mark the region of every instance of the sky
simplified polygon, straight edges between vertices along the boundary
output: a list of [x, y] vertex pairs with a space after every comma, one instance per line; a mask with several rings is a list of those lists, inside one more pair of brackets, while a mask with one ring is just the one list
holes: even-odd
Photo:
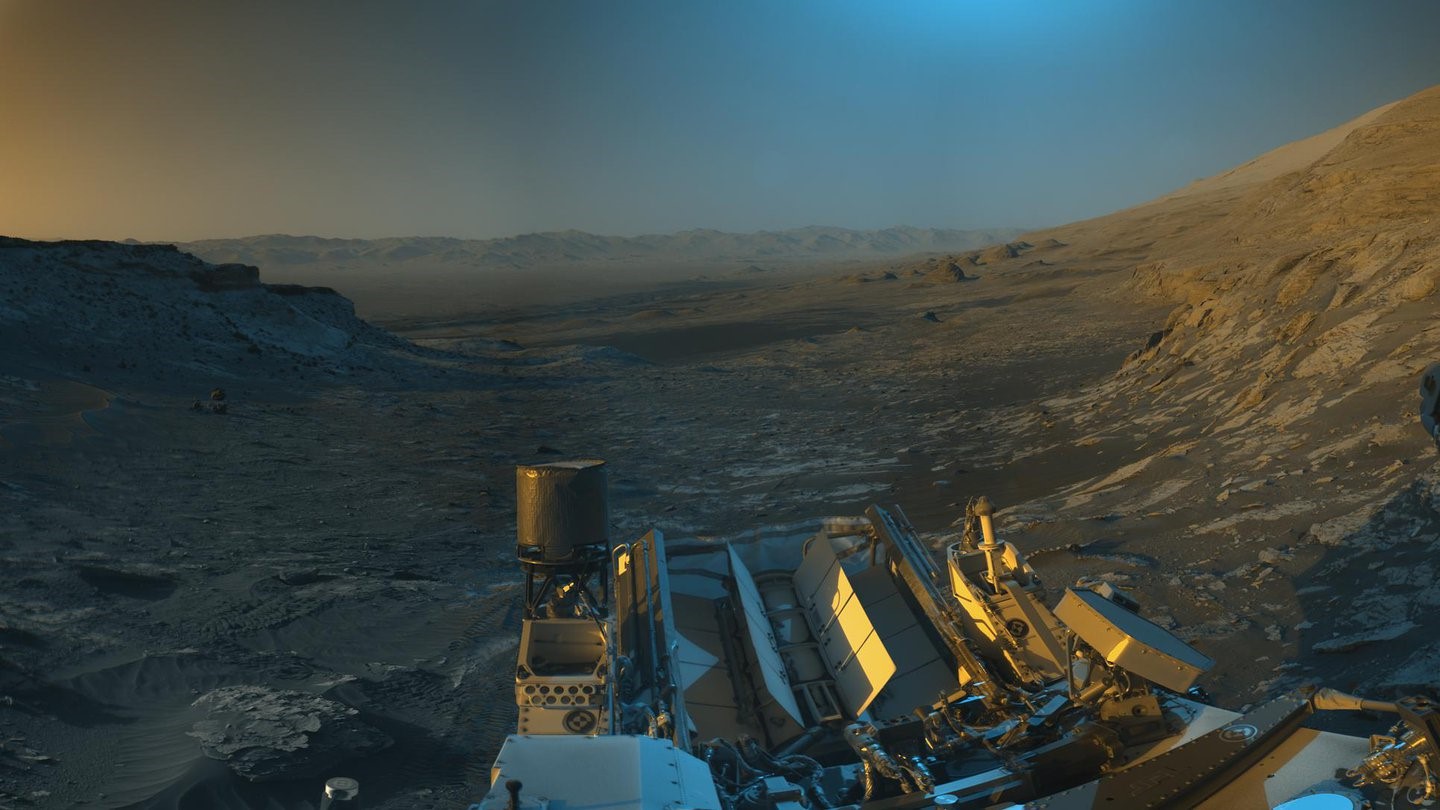
[[745, 231], [806, 226], [1042, 227], [1094, 216], [1137, 204], [1440, 82], [1440, 3], [1309, 0], [916, 0], [909, 2], [838, 0], [395, 0], [0, 0], [0, 234], [37, 238], [180, 240], [278, 233], [352, 237], [435, 235], [480, 238], [571, 228], [607, 234], [665, 233], [698, 227]]

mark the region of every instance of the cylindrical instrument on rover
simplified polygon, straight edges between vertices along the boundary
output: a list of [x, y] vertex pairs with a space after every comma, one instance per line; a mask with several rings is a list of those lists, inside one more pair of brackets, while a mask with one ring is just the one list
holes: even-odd
[[587, 560], [598, 551], [603, 556], [609, 544], [608, 476], [604, 461], [595, 458], [542, 464], [517, 466], [516, 471], [518, 556], [524, 561], [556, 565]]
[[361, 807], [360, 800], [360, 787], [357, 780], [347, 777], [335, 777], [328, 780], [325, 785], [321, 803], [319, 810], [357, 810]]

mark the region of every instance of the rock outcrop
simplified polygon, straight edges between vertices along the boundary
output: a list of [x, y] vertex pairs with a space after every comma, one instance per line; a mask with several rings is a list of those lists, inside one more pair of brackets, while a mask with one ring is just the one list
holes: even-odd
[[330, 289], [261, 283], [257, 267], [241, 264], [210, 264], [170, 246], [85, 241], [39, 242], [0, 237], [0, 343], [6, 347], [4, 360], [69, 375], [143, 385], [248, 378], [334, 377], [410, 368], [427, 353], [357, 317], [351, 302]]
[[205, 712], [205, 717], [195, 723], [189, 735], [197, 740], [207, 757], [225, 762], [238, 776], [256, 782], [325, 776], [342, 761], [378, 752], [392, 744], [391, 737], [361, 721], [356, 710], [315, 694], [257, 686], [237, 686], [215, 689], [198, 698], [192, 706]]
[[[1113, 291], [1117, 304], [1135, 294], [1173, 307], [1150, 335], [1136, 334], [1136, 349], [1108, 381], [1042, 403], [1047, 425], [1071, 429], [1069, 441], [1082, 447], [1110, 441], [1126, 449], [1113, 467], [1018, 510], [1183, 518], [1180, 542], [1210, 549], [1229, 562], [1255, 545], [1294, 541], [1313, 569], [1287, 572], [1318, 625], [1295, 624], [1299, 636], [1267, 632], [1265, 638], [1334, 659], [1361, 646], [1379, 656], [1395, 638], [1382, 628], [1433, 627], [1433, 603], [1410, 584], [1404, 567], [1364, 556], [1393, 546], [1422, 559], [1437, 520], [1399, 506], [1434, 451], [1417, 418], [1419, 374], [1440, 356], [1440, 234], [1432, 224], [1440, 199], [1440, 87], [1375, 111], [1329, 133], [1275, 151], [1237, 169], [1136, 208], [1025, 237], [1039, 246], [1063, 241], [1067, 261], [1104, 270], [1129, 266], [1128, 290]], [[1331, 619], [1337, 597], [1311, 597], [1305, 588], [1369, 588]]]

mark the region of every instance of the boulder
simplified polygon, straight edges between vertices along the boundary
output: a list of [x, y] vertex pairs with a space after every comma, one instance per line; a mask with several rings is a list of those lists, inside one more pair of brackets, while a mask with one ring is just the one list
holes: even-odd
[[940, 266], [926, 274], [927, 280], [946, 283], [966, 281], [971, 279], [958, 263], [951, 261]]

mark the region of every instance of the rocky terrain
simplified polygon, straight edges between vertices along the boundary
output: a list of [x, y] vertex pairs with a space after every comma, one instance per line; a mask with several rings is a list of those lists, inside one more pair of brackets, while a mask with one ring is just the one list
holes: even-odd
[[[1334, 640], [1374, 636], [1397, 656], [1414, 649], [1416, 662], [1437, 656], [1429, 634], [1434, 582], [1419, 564], [1439, 539], [1432, 508], [1431, 448], [1417, 429], [1417, 382], [1440, 337], [1433, 295], [1440, 275], [1440, 244], [1432, 223], [1440, 204], [1440, 91], [1432, 90], [1369, 114], [1325, 136], [1278, 150], [1212, 183], [1103, 220], [1057, 229], [1055, 238], [1080, 240], [1090, 232], [1135, 266], [1127, 287], [1175, 308], [1114, 377], [1079, 394], [1040, 402], [1046, 422], [1066, 424], [1086, 443], [1135, 442], [1134, 462], [1023, 507], [1037, 523], [1076, 509], [1122, 517], [1117, 524], [1163, 520], [1210, 558], [1165, 590], [1210, 605], [1213, 629], [1259, 647], [1262, 637], [1285, 682], [1385, 672], [1390, 680], [1407, 680], [1386, 667], [1367, 671], [1361, 655], [1295, 668], [1294, 657], [1311, 650], [1335, 652], [1351, 646]], [[1296, 598], [1276, 601], [1251, 583], [1276, 575], [1287, 581]], [[1135, 550], [1154, 544], [1138, 539], [1124, 543]]]
[[1003, 508], [999, 525], [1054, 585], [1098, 577], [1132, 591], [1148, 614], [1220, 661], [1206, 683], [1220, 703], [1236, 708], [1313, 681], [1374, 696], [1434, 689], [1440, 475], [1415, 413], [1418, 372], [1435, 358], [1440, 90], [1431, 90], [1136, 208], [1086, 222], [918, 256], [848, 256], [781, 273], [755, 255], [714, 272], [557, 293], [554, 305], [430, 307], [448, 291], [370, 290], [384, 330], [356, 317], [340, 275], [333, 291], [261, 283], [287, 270], [232, 252], [217, 266], [164, 246], [0, 241], [0, 793], [0, 806], [314, 807], [324, 775], [359, 775], [370, 807], [460, 807], [485, 791], [490, 760], [514, 718], [507, 675], [515, 651], [518, 577], [513, 570], [513, 464], [592, 454], [611, 461], [614, 538], [658, 527], [671, 537], [715, 537], [897, 501], [936, 547], [954, 538], [966, 500], [983, 493]]
[[0, 337], [6, 346], [7, 364], [32, 365], [47, 373], [147, 388], [169, 389], [184, 380], [262, 379], [277, 383], [285, 379], [346, 378], [411, 368], [424, 352], [356, 317], [352, 303], [332, 289], [261, 283], [257, 267], [238, 264], [208, 264], [171, 246], [127, 245], [99, 242], [34, 242], [0, 237]]

